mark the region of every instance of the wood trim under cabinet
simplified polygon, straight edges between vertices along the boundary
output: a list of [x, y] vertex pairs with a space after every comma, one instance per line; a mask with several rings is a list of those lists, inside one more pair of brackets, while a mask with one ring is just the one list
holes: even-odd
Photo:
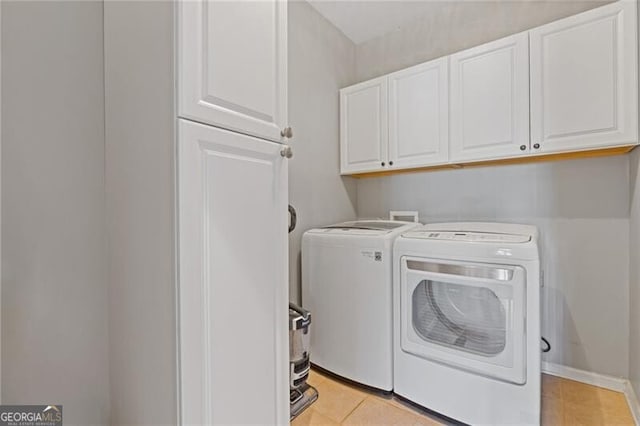
[[473, 162], [460, 164], [449, 164], [425, 167], [393, 170], [386, 170], [378, 172], [372, 172], [347, 175], [357, 178], [379, 177], [407, 173], [436, 171], [450, 169], [457, 169], [498, 165], [504, 165], [523, 164], [576, 159], [590, 158], [612, 156], [625, 154], [634, 149], [637, 145], [633, 144], [609, 148], [597, 149], [593, 150], [557, 153], [545, 154], [532, 156], [508, 158], [504, 159]]

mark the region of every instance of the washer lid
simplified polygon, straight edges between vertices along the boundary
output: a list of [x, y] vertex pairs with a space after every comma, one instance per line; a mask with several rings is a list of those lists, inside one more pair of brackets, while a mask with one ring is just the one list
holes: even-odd
[[500, 243], [525, 243], [531, 241], [531, 235], [512, 234], [504, 233], [470, 232], [441, 231], [425, 229], [406, 232], [403, 236], [408, 238], [428, 239], [467, 242]]
[[365, 220], [363, 221], [355, 221], [345, 222], [337, 224], [324, 227], [321, 229], [337, 229], [348, 230], [355, 229], [360, 230], [383, 231], [391, 231], [407, 225], [409, 222], [389, 221]]

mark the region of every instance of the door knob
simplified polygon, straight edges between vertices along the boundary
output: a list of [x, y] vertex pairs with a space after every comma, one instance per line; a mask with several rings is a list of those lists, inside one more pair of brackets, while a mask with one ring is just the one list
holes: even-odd
[[281, 156], [286, 158], [288, 159], [292, 158], [293, 154], [292, 150], [290, 146], [285, 145], [281, 150], [280, 153]]
[[283, 129], [282, 129], [280, 133], [282, 137], [286, 138], [290, 138], [293, 136], [292, 129], [291, 127], [287, 127]]
[[526, 145], [521, 145], [520, 148], [520, 150], [524, 151], [525, 149], [526, 151]]
[[540, 144], [538, 143], [536, 143], [533, 145], [534, 149], [538, 149], [540, 148]]

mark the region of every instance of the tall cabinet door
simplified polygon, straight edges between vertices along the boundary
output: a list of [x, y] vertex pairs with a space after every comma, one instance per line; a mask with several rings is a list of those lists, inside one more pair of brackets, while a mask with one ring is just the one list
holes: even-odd
[[451, 126], [450, 161], [487, 160], [515, 156], [529, 151], [529, 76], [528, 37], [527, 33], [521, 33], [452, 55], [450, 60], [451, 74]]
[[637, 103], [638, 89], [637, 80], [636, 1], [621, 1], [595, 9], [531, 30], [531, 130], [533, 149], [545, 152], [563, 151], [633, 143], [637, 143]]
[[436, 60], [403, 70], [389, 75], [389, 167], [394, 168], [406, 168], [446, 163], [448, 158], [448, 57]]
[[283, 0], [245, 1], [188, 0], [178, 2], [178, 114], [182, 117], [239, 132], [276, 141], [281, 139], [281, 132], [287, 125], [287, 3]]
[[388, 109], [387, 77], [385, 76], [345, 88], [340, 90], [340, 125], [341, 173], [345, 174], [380, 170], [387, 166], [388, 126]]
[[268, 424], [286, 425], [289, 419], [288, 386], [287, 171], [287, 160], [281, 156], [282, 145], [179, 119], [178, 183], [179, 215], [179, 283], [181, 422], [186, 425]]

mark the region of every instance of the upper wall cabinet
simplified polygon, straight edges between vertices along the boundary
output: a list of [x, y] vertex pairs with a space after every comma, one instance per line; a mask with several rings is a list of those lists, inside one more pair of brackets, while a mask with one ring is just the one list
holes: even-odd
[[575, 152], [575, 156], [592, 156], [594, 151], [604, 154], [627, 152], [638, 144], [638, 61], [637, 6], [634, 0], [622, 0], [562, 20], [349, 87], [341, 90], [341, 174], [355, 174], [489, 161]]
[[377, 170], [387, 165], [388, 128], [387, 77], [375, 79], [340, 90], [340, 120], [341, 170], [343, 174], [363, 172]]
[[388, 75], [389, 93], [389, 132], [388, 163], [390, 168], [407, 168], [446, 163], [448, 159], [448, 58], [442, 58]]
[[636, 4], [632, 1], [620, 1], [531, 30], [531, 133], [533, 147], [542, 152], [568, 151], [589, 148], [637, 143], [637, 98], [638, 94], [637, 73]]
[[178, 113], [180, 117], [271, 140], [278, 141], [290, 134], [287, 124], [287, 1], [274, 0], [255, 2], [233, 1], [198, 0], [178, 2]]
[[529, 82], [528, 33], [522, 33], [451, 55], [451, 130], [450, 157], [451, 161], [462, 161], [494, 159], [519, 155], [529, 150]]

